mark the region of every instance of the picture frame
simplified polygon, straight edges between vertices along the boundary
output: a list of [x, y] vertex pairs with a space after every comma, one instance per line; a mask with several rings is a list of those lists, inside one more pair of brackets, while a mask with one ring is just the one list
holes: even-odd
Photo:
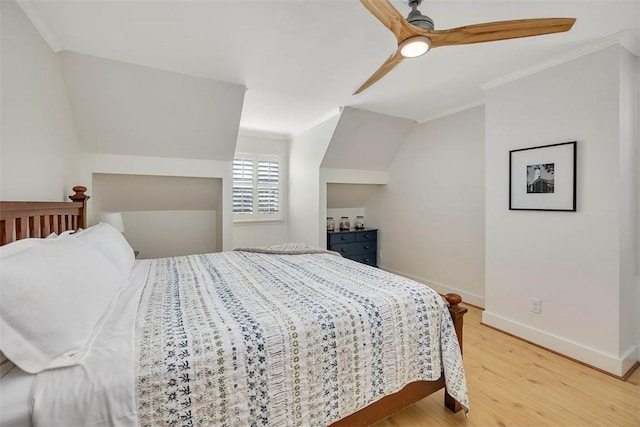
[[509, 154], [509, 210], [563, 211], [576, 212], [577, 141], [568, 142], [511, 150]]

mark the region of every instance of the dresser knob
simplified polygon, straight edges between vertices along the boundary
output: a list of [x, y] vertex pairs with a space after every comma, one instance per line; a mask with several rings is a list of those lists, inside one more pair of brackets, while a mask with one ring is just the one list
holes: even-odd
[[368, 237], [369, 239], [368, 234], [363, 234], [363, 238], [366, 239], [368, 239]]
[[341, 248], [341, 252], [344, 252], [342, 253], [347, 252], [347, 249], [345, 248]]
[[369, 263], [370, 261], [370, 259], [368, 258], [364, 258], [364, 262]]
[[346, 240], [346, 236], [341, 236], [341, 240]]
[[370, 249], [370, 246], [369, 245], [365, 245], [364, 248], [366, 250]]

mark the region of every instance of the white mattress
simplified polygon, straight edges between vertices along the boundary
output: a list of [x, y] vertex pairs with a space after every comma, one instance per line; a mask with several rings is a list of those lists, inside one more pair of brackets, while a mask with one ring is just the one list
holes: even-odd
[[31, 426], [29, 407], [28, 403], [32, 384], [37, 375], [26, 373], [17, 367], [13, 367], [0, 381], [0, 425], [4, 427], [22, 427]]

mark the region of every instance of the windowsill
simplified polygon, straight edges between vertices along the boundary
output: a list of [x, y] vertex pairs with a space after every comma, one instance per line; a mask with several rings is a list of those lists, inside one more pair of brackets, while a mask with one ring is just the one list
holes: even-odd
[[259, 219], [252, 218], [250, 219], [234, 219], [233, 222], [234, 225], [244, 225], [261, 224], [265, 224], [284, 223], [284, 219], [273, 219], [269, 218]]

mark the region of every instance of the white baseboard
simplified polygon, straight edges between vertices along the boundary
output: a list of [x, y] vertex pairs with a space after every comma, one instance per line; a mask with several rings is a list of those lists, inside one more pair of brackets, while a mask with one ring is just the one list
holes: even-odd
[[464, 304], [465, 302], [478, 307], [483, 308], [485, 307], [485, 300], [484, 296], [481, 296], [470, 293], [463, 290], [454, 288], [446, 285], [435, 282], [409, 274], [391, 269], [381, 266], [380, 268], [391, 273], [425, 284], [440, 294], [453, 293], [459, 294], [462, 298]]
[[482, 320], [484, 324], [524, 339], [561, 354], [612, 374], [619, 377], [623, 377], [640, 358], [640, 347], [635, 344], [619, 357], [603, 353], [599, 351], [531, 327], [527, 325], [511, 320], [485, 310], [482, 315]]
[[636, 363], [640, 362], [640, 345], [636, 344], [625, 353], [622, 358], [622, 369], [623, 375], [627, 373], [631, 368], [635, 366]]

